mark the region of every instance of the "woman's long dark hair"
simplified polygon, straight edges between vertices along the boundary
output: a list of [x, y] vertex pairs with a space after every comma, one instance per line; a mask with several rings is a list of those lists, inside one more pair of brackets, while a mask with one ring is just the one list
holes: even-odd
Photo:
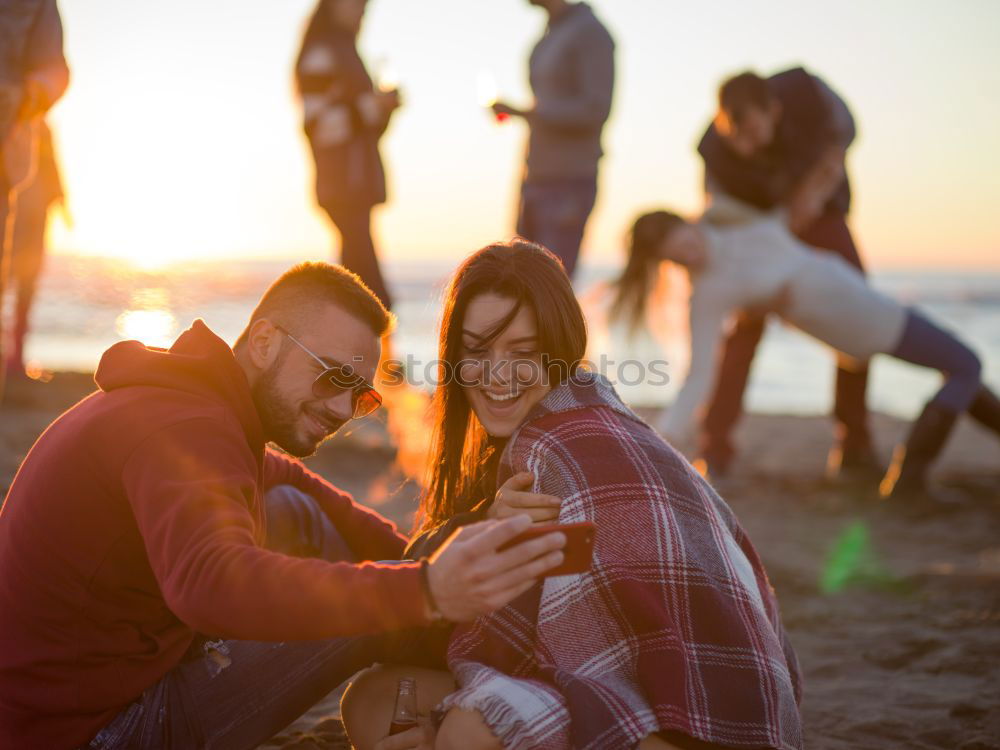
[[493, 476], [502, 446], [499, 441], [491, 441], [472, 410], [457, 376], [457, 367], [462, 358], [462, 333], [464, 317], [470, 301], [480, 294], [491, 293], [514, 300], [514, 307], [486, 337], [489, 341], [500, 335], [523, 307], [534, 313], [538, 338], [538, 351], [546, 368], [547, 381], [554, 386], [573, 375], [585, 354], [587, 337], [584, 316], [561, 262], [549, 250], [517, 238], [510, 242], [490, 245], [474, 253], [457, 270], [446, 292], [439, 342], [438, 384], [432, 401], [433, 451], [429, 469], [428, 489], [421, 501], [419, 520], [422, 528], [431, 528], [459, 513], [469, 510], [495, 491]]
[[683, 219], [675, 214], [665, 211], [656, 211], [642, 215], [634, 222], [629, 235], [627, 264], [621, 275], [614, 284], [615, 294], [610, 311], [611, 320], [623, 320], [631, 332], [643, 326], [648, 301], [659, 277], [658, 267], [662, 259], [659, 254], [659, 248], [666, 236], [674, 229], [684, 223]]

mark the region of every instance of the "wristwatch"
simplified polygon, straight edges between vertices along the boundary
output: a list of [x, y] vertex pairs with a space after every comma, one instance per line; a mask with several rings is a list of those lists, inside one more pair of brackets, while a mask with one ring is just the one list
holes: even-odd
[[429, 562], [428, 558], [424, 557], [420, 559], [420, 577], [424, 595], [431, 615], [431, 620], [435, 622], [443, 621], [446, 619], [438, 607], [433, 595], [430, 584], [429, 573]]

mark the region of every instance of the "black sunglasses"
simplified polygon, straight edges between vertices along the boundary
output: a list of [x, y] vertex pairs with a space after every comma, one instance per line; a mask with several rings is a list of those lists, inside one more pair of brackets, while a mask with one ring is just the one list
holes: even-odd
[[329, 363], [311, 351], [282, 326], [274, 326], [279, 330], [324, 368], [312, 384], [312, 392], [317, 399], [326, 400], [347, 391], [352, 392], [352, 418], [360, 418], [375, 412], [382, 405], [382, 396], [349, 364]]

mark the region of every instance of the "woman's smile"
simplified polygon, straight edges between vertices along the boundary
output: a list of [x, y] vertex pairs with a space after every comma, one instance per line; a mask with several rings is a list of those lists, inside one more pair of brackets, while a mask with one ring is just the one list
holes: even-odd
[[493, 329], [511, 316], [515, 303], [513, 299], [493, 293], [483, 293], [472, 299], [466, 311], [462, 329], [471, 366], [463, 376], [467, 383], [465, 393], [469, 403], [486, 432], [493, 437], [509, 437], [531, 410], [549, 391], [534, 349], [537, 341], [537, 328], [533, 312], [527, 307], [519, 308], [504, 329], [497, 334]]

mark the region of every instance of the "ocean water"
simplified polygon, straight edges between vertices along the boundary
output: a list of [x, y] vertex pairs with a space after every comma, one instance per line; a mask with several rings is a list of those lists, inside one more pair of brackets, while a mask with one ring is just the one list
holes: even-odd
[[[164, 270], [144, 270], [113, 260], [75, 256], [52, 256], [39, 289], [26, 357], [35, 367], [51, 370], [93, 370], [103, 351], [118, 340], [134, 338], [151, 345], [166, 346], [197, 317], [228, 341], [236, 339], [261, 292], [291, 263], [287, 261], [219, 262], [190, 263]], [[606, 282], [616, 271], [609, 267], [584, 267], [576, 287], [588, 319], [591, 347], [588, 357], [594, 366], [616, 382], [624, 398], [634, 404], [655, 405], [669, 403], [681, 383], [687, 366], [686, 320], [683, 310], [684, 290], [676, 289], [671, 302], [656, 312], [651, 321], [655, 332], [629, 338], [624, 331], [605, 325]], [[906, 303], [915, 305], [958, 334], [983, 357], [985, 380], [1000, 389], [1000, 273], [905, 271], [874, 272], [871, 283]], [[756, 358], [747, 397], [750, 410], [777, 413], [814, 414], [830, 411], [835, 361], [828, 349], [800, 333], [777, 322], [771, 324]], [[442, 292], [451, 266], [443, 263], [389, 265], [388, 278], [397, 300], [399, 324], [394, 346], [416, 385], [431, 388]], [[880, 356], [874, 360], [868, 398], [871, 408], [903, 417], [912, 417], [941, 380], [937, 374]]]

